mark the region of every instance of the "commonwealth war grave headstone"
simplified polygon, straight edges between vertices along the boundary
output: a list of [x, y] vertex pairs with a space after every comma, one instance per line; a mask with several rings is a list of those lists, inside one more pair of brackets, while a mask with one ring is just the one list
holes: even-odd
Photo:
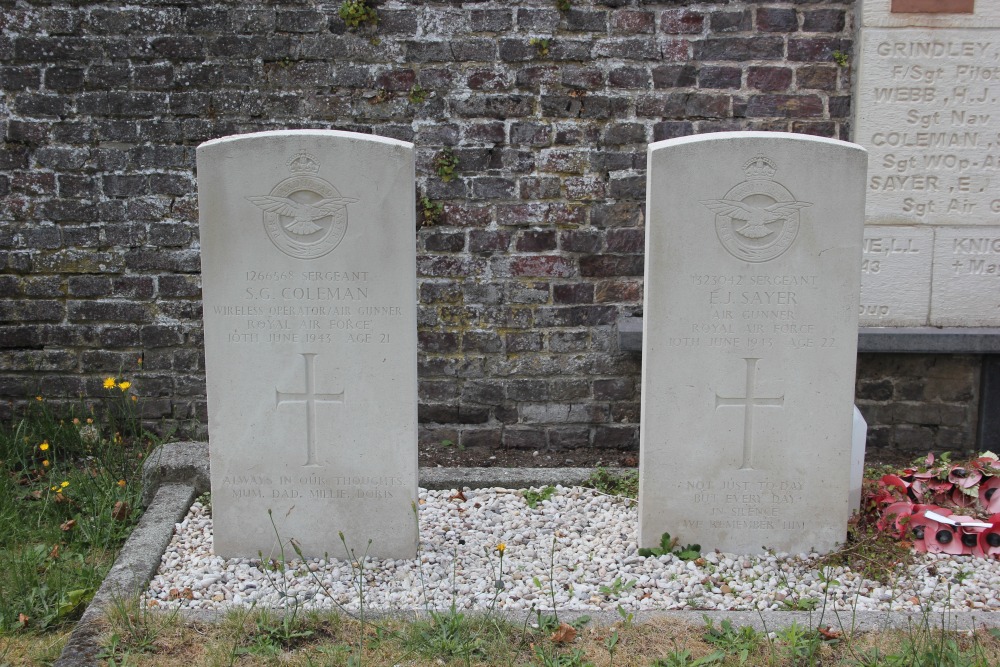
[[971, 327], [1000, 325], [1000, 113], [1000, 3], [983, 0], [864, 0], [860, 8], [860, 34], [857, 48], [854, 139], [870, 151], [861, 310], [862, 326], [942, 326]]
[[200, 216], [206, 365], [215, 553], [224, 556], [271, 555], [280, 539], [294, 538], [308, 556], [340, 550], [339, 532], [361, 552], [371, 539], [371, 555], [398, 558], [415, 556], [417, 532], [411, 504], [417, 500], [416, 329], [414, 161], [412, 144], [363, 134], [329, 131], [279, 131], [229, 137], [201, 144], [197, 152]]
[[853, 411], [866, 152], [855, 144], [788, 134], [748, 132], [707, 135], [657, 142], [648, 148], [648, 167], [639, 508], [639, 546], [655, 546], [664, 532], [707, 549], [749, 553], [766, 546], [783, 551], [828, 550], [844, 539], [852, 501], [852, 431], [857, 424]]

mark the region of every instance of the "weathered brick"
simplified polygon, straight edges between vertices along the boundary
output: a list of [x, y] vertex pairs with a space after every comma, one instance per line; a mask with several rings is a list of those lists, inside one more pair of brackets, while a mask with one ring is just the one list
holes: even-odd
[[638, 67], [623, 67], [612, 69], [608, 74], [608, 81], [611, 86], [617, 88], [648, 88], [652, 77], [647, 69]]
[[846, 24], [846, 13], [840, 9], [817, 9], [813, 10], [808, 10], [803, 12], [803, 31], [808, 32], [835, 33], [842, 32]]
[[732, 67], [704, 66], [698, 72], [698, 83], [700, 88], [715, 89], [740, 89], [742, 80], [742, 69], [738, 67]]
[[[780, 60], [784, 55], [784, 43], [781, 37], [761, 36], [753, 37], [711, 37], [693, 44], [694, 56], [697, 60], [710, 61], [727, 61], [740, 62], [750, 60]], [[791, 51], [791, 42], [789, 47]]]
[[610, 26], [613, 34], [622, 34], [626, 35], [647, 33], [651, 33], [655, 31], [655, 16], [652, 11], [629, 9], [620, 9], [611, 13], [610, 20]]
[[801, 39], [790, 39], [788, 43], [788, 60], [794, 62], [833, 62], [833, 52], [838, 51], [845, 53], [850, 53], [852, 49], [851, 41], [837, 38], [820, 37]]
[[712, 33], [746, 32], [751, 30], [752, 26], [752, 13], [750, 9], [743, 9], [736, 11], [721, 10], [711, 12], [710, 17], [710, 29]]
[[784, 67], [773, 67], [763, 66], [761, 67], [750, 67], [748, 71], [747, 84], [752, 88], [770, 92], [787, 90], [791, 84], [793, 76], [793, 72], [790, 68]]
[[812, 95], [799, 96], [787, 95], [752, 95], [749, 99], [746, 112], [748, 117], [775, 116], [788, 118], [795, 117], [809, 117], [822, 116], [824, 111], [822, 98]]
[[599, 255], [580, 258], [580, 274], [585, 277], [637, 276], [643, 275], [643, 267], [644, 261], [642, 256], [614, 255]]
[[588, 304], [594, 302], [594, 285], [591, 283], [576, 283], [572, 284], [567, 284], [553, 285], [552, 292], [553, 303], [558, 304]]
[[771, 7], [762, 7], [757, 9], [756, 16], [758, 30], [764, 32], [794, 32], [798, 30], [798, 17], [795, 8]]
[[700, 12], [691, 10], [686, 9], [676, 9], [666, 10], [660, 14], [660, 28], [663, 33], [668, 34], [697, 34], [703, 31], [705, 23], [705, 16]]

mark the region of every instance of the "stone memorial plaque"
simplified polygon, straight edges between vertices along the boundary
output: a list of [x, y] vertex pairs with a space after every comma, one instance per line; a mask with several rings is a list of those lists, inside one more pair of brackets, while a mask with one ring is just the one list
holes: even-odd
[[[863, 278], [861, 323], [868, 326], [982, 326], [1000, 321], [988, 305], [996, 300], [996, 283], [979, 279], [981, 268], [989, 264], [964, 255], [963, 245], [955, 249], [948, 244], [958, 238], [1000, 237], [1000, 19], [1000, 2], [962, 2], [951, 0], [864, 0], [857, 52], [854, 139], [870, 151], [867, 202], [867, 224], [878, 226], [872, 237], [886, 235], [887, 226], [904, 226], [906, 236], [921, 248], [932, 242], [934, 251], [897, 256], [879, 264], [889, 272], [877, 276], [866, 271]], [[926, 318], [920, 319], [923, 286], [915, 276], [929, 276]], [[916, 240], [912, 230], [923, 225], [937, 240], [925, 235]], [[882, 314], [888, 298], [895, 298], [896, 314]], [[977, 234], [968, 233], [971, 226], [981, 226]]]
[[308, 556], [344, 555], [338, 532], [362, 554], [370, 538], [373, 556], [400, 558], [415, 556], [418, 535], [411, 505], [417, 500], [416, 327], [414, 161], [412, 144], [362, 134], [328, 131], [280, 131], [229, 137], [201, 144], [197, 151], [206, 363], [215, 553], [225, 557], [275, 556], [278, 542], [294, 538]]
[[1000, 196], [996, 187], [1000, 176], [1000, 39], [1000, 30], [932, 29], [871, 29], [862, 30], [856, 99], [855, 139], [870, 150], [867, 214], [869, 224], [1000, 224]]
[[639, 546], [655, 546], [664, 532], [708, 550], [755, 554], [764, 546], [787, 552], [831, 549], [846, 536], [852, 469], [853, 407], [867, 153], [854, 144], [793, 134], [748, 132], [711, 134], [659, 142], [648, 147], [648, 167], [639, 508]]
[[996, 228], [970, 227], [944, 227], [936, 229], [933, 270], [933, 288], [931, 302], [931, 325], [936, 326], [950, 326], [993, 327], [1000, 326], [1000, 231]]
[[931, 285], [931, 261], [933, 254], [933, 229], [928, 227], [867, 226], [864, 233], [862, 268], [861, 299], [859, 312], [860, 326], [925, 326], [929, 317]]

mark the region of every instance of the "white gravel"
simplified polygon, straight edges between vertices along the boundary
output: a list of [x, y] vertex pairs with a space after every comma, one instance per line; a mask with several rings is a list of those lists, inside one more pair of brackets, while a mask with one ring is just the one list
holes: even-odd
[[[460, 609], [552, 609], [552, 594], [559, 610], [663, 610], [668, 609], [749, 610], [807, 609], [810, 604], [835, 610], [966, 611], [977, 610], [1000, 611], [1000, 560], [918, 554], [914, 566], [893, 574], [890, 585], [867, 580], [845, 567], [817, 569], [818, 554], [762, 554], [748, 556], [708, 552], [700, 562], [683, 562], [672, 556], [642, 558], [636, 553], [637, 512], [633, 501], [602, 495], [590, 489], [558, 486], [553, 496], [530, 510], [521, 491], [496, 488], [464, 490], [465, 502], [453, 497], [454, 491], [420, 491], [420, 553], [415, 560], [365, 561], [363, 581], [359, 581], [359, 564], [336, 558], [344, 549], [336, 538], [331, 539], [330, 560], [287, 561], [283, 574], [263, 567], [258, 559], [222, 559], [212, 554], [212, 519], [198, 502], [179, 525], [145, 596], [149, 606], [220, 610], [234, 605], [276, 607], [297, 603], [307, 608], [359, 607], [359, 585], [368, 609], [444, 609], [453, 603]], [[496, 546], [505, 544], [502, 574]]]

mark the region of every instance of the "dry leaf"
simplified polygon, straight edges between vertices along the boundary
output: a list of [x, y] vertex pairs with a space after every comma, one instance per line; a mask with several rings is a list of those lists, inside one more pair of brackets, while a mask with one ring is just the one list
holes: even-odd
[[449, 500], [457, 500], [464, 503], [467, 499], [462, 490], [460, 490], [455, 493], [449, 497]]
[[130, 510], [128, 503], [121, 501], [117, 501], [114, 505], [112, 511], [112, 518], [117, 521], [125, 521], [129, 518]]
[[22, 627], [26, 627], [29, 621], [30, 621], [30, 617], [22, 613], [19, 613], [18, 620]]
[[168, 600], [177, 600], [180, 596], [180, 591], [176, 588], [171, 588], [168, 593]]
[[55, 544], [48, 554], [48, 558], [54, 560], [59, 557], [60, 549], [60, 544]]
[[24, 497], [24, 500], [41, 500], [42, 496], [42, 492], [39, 490], [35, 490], [30, 493]]
[[829, 625], [827, 628], [818, 628], [818, 632], [824, 639], [831, 640], [838, 639], [841, 637], [841, 633], [832, 629]]
[[189, 587], [185, 587], [181, 592], [181, 596], [185, 599], [189, 600], [193, 599], [193, 592]]
[[60, 529], [65, 532], [72, 530], [76, 524], [76, 519], [69, 519], [60, 525]]
[[573, 627], [565, 623], [561, 623], [556, 631], [552, 635], [551, 640], [560, 644], [570, 643], [576, 638], [577, 630]]

